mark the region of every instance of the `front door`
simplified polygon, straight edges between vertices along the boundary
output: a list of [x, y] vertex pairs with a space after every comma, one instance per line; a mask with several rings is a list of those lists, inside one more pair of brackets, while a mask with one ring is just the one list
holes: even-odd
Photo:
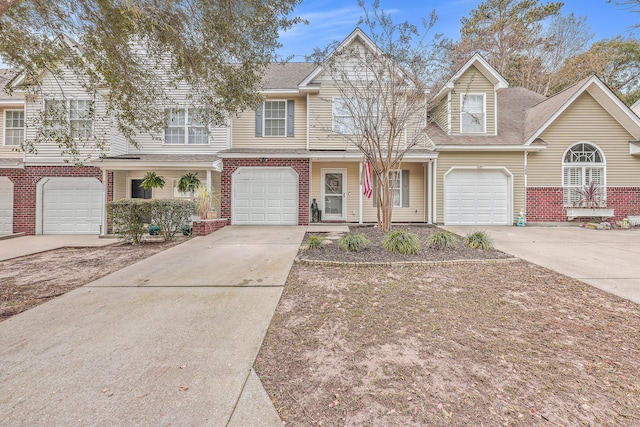
[[322, 174], [323, 181], [322, 185], [323, 199], [324, 203], [322, 215], [322, 220], [346, 220], [346, 196], [345, 192], [346, 176], [346, 171], [342, 169], [323, 169]]

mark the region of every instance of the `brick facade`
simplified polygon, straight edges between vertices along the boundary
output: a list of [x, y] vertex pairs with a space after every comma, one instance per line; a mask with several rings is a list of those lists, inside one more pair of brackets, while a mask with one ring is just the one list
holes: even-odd
[[310, 212], [309, 207], [309, 190], [310, 184], [309, 159], [242, 159], [223, 159], [223, 170], [221, 178], [221, 217], [226, 218], [232, 218], [231, 213], [232, 185], [232, 174], [240, 167], [291, 167], [298, 175], [298, 225], [308, 225]]
[[217, 230], [222, 228], [228, 225], [228, 219], [213, 219], [211, 220], [194, 220], [193, 223], [192, 234], [195, 236], [205, 236], [210, 234]]
[[[566, 209], [563, 203], [563, 187], [528, 187], [526, 193], [526, 213], [528, 222], [567, 222]], [[614, 220], [620, 220], [625, 217], [631, 212], [640, 210], [640, 187], [607, 187], [607, 207], [614, 209], [615, 215]]]
[[[23, 232], [29, 235], [34, 235], [36, 231], [36, 187], [38, 182], [45, 177], [94, 177], [102, 182], [103, 175], [101, 170], [96, 167], [87, 166], [83, 167], [69, 166], [27, 166], [23, 169], [14, 168], [4, 169], [0, 169], [0, 176], [6, 176], [13, 182], [14, 186], [13, 221], [13, 232], [18, 233]], [[113, 194], [113, 173], [109, 171], [107, 188], [108, 200], [112, 200]]]

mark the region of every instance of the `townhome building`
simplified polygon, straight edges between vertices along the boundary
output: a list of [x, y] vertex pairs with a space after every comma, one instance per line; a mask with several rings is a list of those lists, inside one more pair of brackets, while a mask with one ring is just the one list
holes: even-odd
[[[270, 65], [263, 76], [262, 103], [253, 111], [230, 112], [228, 124], [219, 127], [205, 126], [198, 120], [198, 110], [187, 102], [189, 86], [177, 88], [174, 105], [166, 107], [167, 127], [157, 134], [139, 134], [137, 148], [128, 144], [109, 120], [92, 120], [86, 109], [100, 109], [106, 94], [86, 95], [70, 80], [64, 88], [67, 115], [63, 121], [80, 137], [102, 142], [107, 156], [100, 156], [89, 143], [83, 149], [90, 159], [82, 168], [71, 165], [55, 143], [39, 145], [37, 155], [18, 150], [20, 138], [33, 138], [35, 118], [61, 97], [47, 72], [40, 75], [37, 92], [27, 90], [34, 82], [21, 81], [6, 72], [2, 78], [13, 78], [14, 94], [0, 98], [3, 121], [0, 136], [0, 233], [109, 233], [105, 202], [125, 198], [169, 198], [190, 197], [177, 191], [176, 182], [184, 173], [196, 173], [219, 198], [218, 215], [234, 225], [307, 225], [312, 221], [310, 206], [317, 205], [321, 222], [372, 223], [376, 221], [375, 197], [367, 198], [362, 192], [366, 156], [345, 138], [345, 122], [350, 122], [343, 98], [323, 64], [290, 62]], [[640, 118], [594, 75], [548, 98], [523, 88], [512, 87], [481, 55], [474, 55], [425, 103], [426, 131], [422, 141], [407, 151], [392, 180], [394, 223], [489, 225], [513, 225], [519, 217], [531, 222], [558, 223], [580, 218], [575, 211], [583, 188], [595, 182], [612, 219], [619, 220], [640, 207]], [[142, 190], [139, 182], [149, 170], [162, 176], [169, 182], [163, 189]], [[339, 46], [360, 45], [365, 49], [377, 48], [364, 32], [356, 28]]]

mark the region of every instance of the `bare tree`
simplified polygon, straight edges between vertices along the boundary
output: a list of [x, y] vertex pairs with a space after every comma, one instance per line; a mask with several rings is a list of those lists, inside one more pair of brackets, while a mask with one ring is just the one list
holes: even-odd
[[438, 50], [437, 37], [428, 42], [425, 37], [437, 18], [433, 13], [430, 20], [423, 20], [422, 31], [408, 23], [394, 24], [389, 14], [379, 8], [379, 4], [376, 0], [369, 9], [362, 0], [358, 4], [365, 10], [361, 22], [371, 33], [371, 38], [365, 37], [358, 42], [338, 46], [326, 57], [327, 50], [315, 53], [325, 71], [331, 78], [340, 99], [334, 99], [334, 110], [341, 119], [334, 123], [333, 133], [336, 137], [343, 138], [362, 152], [364, 157], [370, 164], [377, 183], [376, 199], [378, 226], [382, 232], [388, 232], [391, 226], [394, 195], [389, 184], [398, 178], [396, 174], [406, 153], [414, 147], [431, 148], [427, 134], [427, 112], [426, 103], [431, 72], [437, 67], [433, 53]]

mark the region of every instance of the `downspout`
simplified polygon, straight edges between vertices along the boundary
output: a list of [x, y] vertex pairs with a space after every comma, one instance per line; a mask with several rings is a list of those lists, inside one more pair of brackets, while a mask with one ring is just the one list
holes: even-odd
[[524, 208], [523, 206], [524, 213], [526, 216], [527, 206], [527, 198], [528, 176], [528, 151], [524, 151]]
[[425, 177], [425, 187], [427, 190], [427, 210], [426, 208], [427, 216], [427, 222], [432, 225], [432, 191], [431, 184], [433, 172], [432, 171], [432, 166], [433, 160], [429, 158], [429, 162], [426, 164], [427, 169]]
[[309, 119], [310, 115], [309, 110], [310, 95], [307, 91], [306, 98], [306, 149], [310, 151], [310, 141], [309, 132], [310, 128], [309, 123]]
[[360, 162], [359, 163], [359, 183], [360, 181], [359, 190], [359, 224], [363, 224], [363, 182], [362, 178], [363, 174], [363, 165], [362, 161]]
[[432, 172], [433, 172], [432, 186], [433, 202], [433, 217], [432, 215], [433, 223], [436, 224], [437, 222], [437, 159], [434, 159], [433, 164]]

